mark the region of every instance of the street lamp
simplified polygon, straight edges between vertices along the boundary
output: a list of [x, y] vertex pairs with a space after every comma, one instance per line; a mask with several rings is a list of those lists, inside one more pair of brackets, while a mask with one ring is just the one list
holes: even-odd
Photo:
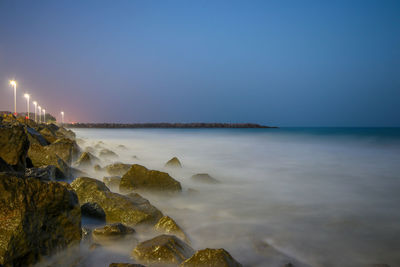
[[25, 95], [24, 93], [24, 96], [27, 100], [27, 118], [29, 119], [30, 118], [29, 111], [29, 103], [30, 95], [26, 93]]
[[39, 123], [41, 123], [41, 108], [42, 107], [38, 106], [39, 114]]
[[46, 123], [46, 118], [45, 120], [46, 117], [45, 116], [46, 112], [45, 114], [45, 109], [42, 109], [43, 113], [43, 122]]
[[37, 122], [37, 103], [35, 100], [33, 103], [35, 107], [35, 122]]
[[10, 84], [14, 89], [14, 113], [15, 117], [17, 115], [16, 106], [16, 90], [17, 84], [15, 80], [11, 80], [10, 83]]
[[62, 122], [62, 126], [64, 123], [64, 113], [65, 112], [61, 111]]

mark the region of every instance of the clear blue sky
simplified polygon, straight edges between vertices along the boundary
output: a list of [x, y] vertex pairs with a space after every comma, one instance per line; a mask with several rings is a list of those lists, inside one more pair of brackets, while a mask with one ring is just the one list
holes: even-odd
[[27, 91], [53, 114], [65, 109], [68, 120], [86, 122], [251, 122], [282, 126], [400, 126], [400, 1], [379, 0], [311, 1], [244, 1], [163, 1], [41, 1], [0, 0], [0, 110], [13, 110], [13, 91], [8, 85], [9, 78], [16, 78], [19, 84], [18, 110], [25, 111], [22, 93]]

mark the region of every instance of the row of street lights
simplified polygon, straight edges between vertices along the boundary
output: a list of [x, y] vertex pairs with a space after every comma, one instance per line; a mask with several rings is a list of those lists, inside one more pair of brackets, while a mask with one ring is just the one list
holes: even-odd
[[[34, 104], [35, 108], [35, 122], [40, 122], [38, 123], [45, 122], [46, 122], [45, 118], [46, 114], [46, 110], [40, 106], [39, 106], [37, 101], [33, 101], [32, 103]], [[16, 100], [17, 83], [15, 80], [11, 80], [10, 83], [14, 90], [14, 115], [17, 116], [17, 110], [16, 105], [17, 107]], [[30, 95], [27, 93], [25, 93], [24, 96], [26, 98], [27, 102], [27, 118], [30, 119]], [[65, 112], [61, 111], [62, 124], [64, 124], [64, 113]], [[37, 109], [39, 112], [39, 116], [37, 116]], [[43, 117], [43, 122], [42, 119], [42, 115]]]

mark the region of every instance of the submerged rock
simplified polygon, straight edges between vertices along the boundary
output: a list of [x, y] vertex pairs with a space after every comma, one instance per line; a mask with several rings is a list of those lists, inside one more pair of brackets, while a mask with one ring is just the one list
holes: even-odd
[[125, 225], [121, 223], [113, 223], [115, 224], [106, 225], [103, 227], [99, 227], [94, 229], [93, 232], [93, 237], [95, 241], [102, 241], [105, 239], [110, 240], [114, 240], [119, 239], [127, 235], [131, 235], [136, 233], [134, 229]]
[[172, 234], [178, 237], [188, 243], [188, 239], [186, 235], [179, 225], [171, 218], [168, 216], [163, 216], [154, 227], [155, 230], [167, 234]]
[[116, 153], [108, 149], [102, 149], [99, 154], [99, 157], [102, 158], [116, 158], [119, 156]]
[[153, 206], [146, 200], [141, 197], [137, 199], [111, 192], [102, 181], [91, 178], [85, 177], [81, 177], [74, 180], [71, 184], [72, 187], [76, 192], [78, 196], [80, 204], [82, 205], [88, 202], [96, 202], [102, 207], [106, 215], [106, 220], [108, 223], [121, 222], [128, 225], [147, 224], [154, 224], [162, 217], [162, 213], [158, 209]]
[[110, 177], [105, 177], [103, 178], [103, 182], [104, 182], [106, 186], [112, 190], [116, 190], [120, 187], [119, 186], [121, 179], [121, 177], [119, 176], [112, 176]]
[[171, 235], [161, 235], [154, 238], [140, 243], [136, 247], [132, 252], [133, 258], [142, 263], [147, 264], [172, 264], [177, 265], [193, 255], [194, 251], [191, 247], [176, 237]]
[[87, 167], [91, 165], [95, 162], [99, 161], [99, 159], [95, 156], [89, 152], [83, 152], [79, 158], [76, 162], [76, 165], [78, 168]]
[[165, 165], [165, 167], [179, 168], [183, 167], [182, 166], [178, 158], [176, 157], [174, 157], [168, 161]]
[[27, 135], [23, 126], [16, 124], [0, 124], [0, 157], [9, 165], [16, 171], [25, 171], [26, 165], [26, 159], [30, 143]]
[[99, 164], [95, 164], [97, 165], [93, 165], [95, 166], [93, 167], [96, 172], [99, 172], [104, 171], [104, 167], [103, 169]]
[[120, 176], [124, 175], [127, 171], [131, 168], [132, 164], [117, 163], [113, 163], [115, 164], [112, 164], [105, 166], [105, 170], [107, 171], [109, 175]]
[[60, 183], [55, 182], [45, 183], [35, 179], [23, 179], [1, 174], [0, 176], [0, 265], [9, 266], [27, 266], [36, 262], [43, 256], [52, 254], [70, 245], [79, 243], [81, 236], [81, 215], [77, 197], [74, 191]]
[[196, 252], [193, 256], [188, 259], [181, 264], [180, 267], [242, 267], [242, 265], [233, 258], [226, 250], [222, 249], [212, 249], [208, 248]]
[[105, 212], [104, 211], [101, 207], [100, 205], [95, 202], [87, 202], [81, 206], [81, 211], [82, 215], [84, 215], [98, 219], [105, 220], [106, 216]]
[[191, 179], [197, 182], [203, 183], [216, 184], [220, 182], [216, 179], [210, 176], [209, 174], [205, 173], [199, 173], [201, 174], [196, 174], [191, 177]]
[[120, 192], [128, 192], [134, 190], [164, 191], [169, 192], [177, 192], [182, 190], [180, 183], [174, 179], [167, 173], [154, 170], [149, 170], [143, 166], [134, 163], [125, 175], [122, 176], [120, 186]]

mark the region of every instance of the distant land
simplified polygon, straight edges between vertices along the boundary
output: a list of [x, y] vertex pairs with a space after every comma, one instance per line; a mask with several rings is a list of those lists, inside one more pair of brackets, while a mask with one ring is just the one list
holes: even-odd
[[278, 128], [278, 127], [259, 125], [261, 124], [247, 123], [127, 123], [129, 124], [121, 123], [66, 123], [65, 126], [69, 128]]

